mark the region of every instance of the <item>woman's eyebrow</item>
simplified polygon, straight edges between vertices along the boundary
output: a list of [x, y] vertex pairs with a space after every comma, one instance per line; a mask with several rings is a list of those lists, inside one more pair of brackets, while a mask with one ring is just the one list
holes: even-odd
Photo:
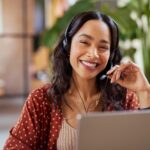
[[80, 37], [84, 36], [82, 37], [87, 37], [87, 38], [92, 40], [95, 39], [91, 36], [87, 34], [82, 34], [78, 36]]
[[[86, 34], [82, 34], [80, 35], [79, 36], [79, 37], [83, 37], [82, 36], [87, 38], [91, 40], [93, 40], [95, 38], [90, 35]], [[110, 44], [110, 42], [104, 39], [103, 39], [98, 42], [101, 42], [99, 43]]]
[[100, 40], [100, 43], [109, 44], [110, 44], [110, 42], [106, 40], [102, 39], [104, 40]]

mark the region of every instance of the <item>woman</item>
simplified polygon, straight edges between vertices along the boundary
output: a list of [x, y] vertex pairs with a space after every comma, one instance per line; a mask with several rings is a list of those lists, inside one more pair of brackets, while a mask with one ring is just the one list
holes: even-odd
[[150, 86], [147, 80], [138, 67], [132, 62], [125, 63], [120, 64], [121, 56], [118, 48], [119, 32], [116, 23], [109, 17], [99, 12], [91, 11], [93, 12], [84, 12], [78, 15], [73, 18], [65, 32], [61, 37], [54, 51], [53, 60], [53, 77], [50, 85], [47, 85], [32, 92], [28, 98], [25, 104], [18, 122], [10, 131], [10, 135], [5, 145], [5, 149], [25, 149], [23, 150], [31, 149], [35, 150], [40, 149], [46, 149], [71, 150], [75, 148], [76, 140], [76, 129], [77, 125], [76, 114], [85, 114], [89, 112], [95, 112], [119, 110], [125, 110], [146, 109], [150, 107]]

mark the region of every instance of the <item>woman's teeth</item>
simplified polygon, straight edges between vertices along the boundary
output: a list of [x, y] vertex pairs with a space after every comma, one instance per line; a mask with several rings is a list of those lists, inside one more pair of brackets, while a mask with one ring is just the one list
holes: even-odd
[[97, 64], [98, 63], [84, 61], [81, 61], [83, 64], [89, 67], [96, 68]]

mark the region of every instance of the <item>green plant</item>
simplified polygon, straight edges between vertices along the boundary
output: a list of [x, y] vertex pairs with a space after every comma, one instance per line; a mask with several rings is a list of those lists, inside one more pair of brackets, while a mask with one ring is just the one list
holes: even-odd
[[[143, 59], [144, 70], [145, 74], [149, 81], [150, 81], [150, 37], [150, 1], [148, 0], [128, 0], [128, 1], [124, 6], [120, 7], [118, 5], [117, 9], [109, 9], [111, 8], [107, 5], [106, 5], [102, 7], [101, 8], [102, 11], [111, 16], [116, 20], [119, 26], [119, 28], [121, 32], [121, 40], [124, 41], [127, 39], [131, 41], [130, 42], [134, 41], [135, 39], [139, 41], [141, 44]], [[131, 58], [134, 58], [135, 51], [139, 50], [139, 49], [132, 46], [131, 46], [128, 48], [129, 49], [124, 51], [124, 54], [128, 54]]]

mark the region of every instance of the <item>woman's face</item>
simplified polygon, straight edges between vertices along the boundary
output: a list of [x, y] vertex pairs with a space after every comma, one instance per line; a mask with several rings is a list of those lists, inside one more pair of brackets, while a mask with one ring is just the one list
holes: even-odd
[[73, 69], [73, 75], [78, 76], [79, 76], [84, 79], [88, 79], [88, 80], [96, 77], [100, 72], [104, 70], [107, 64], [108, 60], [110, 56], [110, 44], [111, 39], [110, 38], [110, 34], [108, 26], [103, 21], [97, 20], [90, 20], [83, 24], [83, 25], [74, 36], [72, 39], [71, 47], [70, 52], [70, 62]]

